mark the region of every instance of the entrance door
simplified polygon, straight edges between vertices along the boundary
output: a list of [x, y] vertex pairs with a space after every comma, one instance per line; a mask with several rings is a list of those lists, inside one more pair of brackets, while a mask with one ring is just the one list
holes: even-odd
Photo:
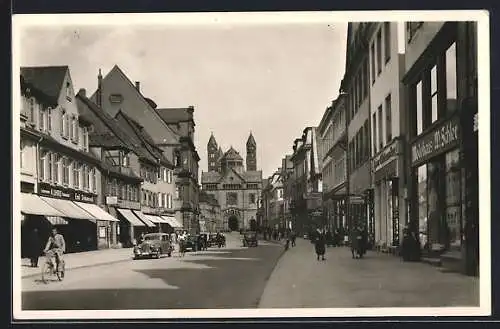
[[229, 217], [228, 222], [229, 229], [232, 231], [238, 231], [239, 229], [239, 222], [237, 217], [233, 215]]

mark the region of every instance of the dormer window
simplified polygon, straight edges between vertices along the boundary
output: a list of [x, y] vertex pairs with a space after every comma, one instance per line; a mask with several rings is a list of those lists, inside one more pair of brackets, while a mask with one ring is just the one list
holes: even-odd
[[122, 158], [122, 167], [128, 167], [129, 165], [129, 159], [128, 155], [126, 155], [124, 154]]
[[111, 94], [109, 97], [109, 101], [112, 103], [122, 103], [123, 99], [123, 96], [120, 94]]

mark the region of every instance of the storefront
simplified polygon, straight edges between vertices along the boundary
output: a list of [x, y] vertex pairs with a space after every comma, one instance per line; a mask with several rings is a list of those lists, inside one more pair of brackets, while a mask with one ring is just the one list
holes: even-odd
[[399, 246], [401, 233], [404, 220], [400, 215], [400, 193], [402, 189], [402, 181], [399, 177], [403, 175], [402, 144], [400, 139], [395, 139], [389, 144], [372, 159], [374, 195], [374, 235], [375, 245], [382, 250], [393, 247]]
[[460, 155], [461, 130], [458, 115], [442, 121], [419, 136], [411, 145], [411, 158], [413, 190], [411, 199], [415, 201], [411, 219], [414, 228], [418, 230], [422, 248], [428, 251], [440, 251], [452, 249], [460, 249], [463, 243], [464, 221], [462, 217], [462, 179]]
[[330, 231], [333, 232], [336, 230], [343, 232], [346, 226], [347, 226], [345, 212], [346, 202], [345, 187], [343, 183], [341, 186], [331, 191], [326, 194], [323, 202], [324, 206], [324, 212], [327, 219], [327, 226]]

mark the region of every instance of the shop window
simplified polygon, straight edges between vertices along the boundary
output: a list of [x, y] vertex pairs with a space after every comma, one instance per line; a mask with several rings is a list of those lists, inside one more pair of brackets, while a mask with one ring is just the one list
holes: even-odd
[[456, 56], [456, 43], [453, 43], [447, 50], [445, 55], [446, 67], [446, 109], [448, 114], [452, 113], [456, 110], [457, 92], [457, 84], [456, 77], [457, 79]]
[[418, 200], [417, 202], [418, 212], [419, 234], [420, 241], [422, 248], [426, 246], [427, 240], [427, 220], [428, 222], [427, 213], [428, 208], [427, 187], [427, 165], [423, 165], [417, 168], [417, 196]]
[[419, 81], [416, 86], [416, 125], [417, 129], [416, 130], [416, 134], [419, 135], [423, 132], [423, 107], [422, 109], [423, 102], [422, 95], [423, 97], [422, 90], [422, 81]]
[[384, 47], [385, 63], [388, 63], [390, 59], [391, 55], [391, 29], [390, 22], [384, 22]]
[[386, 119], [386, 143], [390, 143], [392, 139], [392, 118], [391, 99], [391, 94], [390, 94], [386, 97], [385, 101]]
[[460, 247], [462, 239], [462, 234], [463, 230], [461, 218], [461, 186], [460, 182], [461, 178], [459, 149], [448, 152], [445, 157], [446, 183], [445, 191], [446, 189], [446, 222], [445, 233], [450, 246]]

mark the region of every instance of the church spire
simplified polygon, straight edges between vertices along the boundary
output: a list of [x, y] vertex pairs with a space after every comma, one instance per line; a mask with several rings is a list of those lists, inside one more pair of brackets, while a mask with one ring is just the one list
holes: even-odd
[[256, 143], [252, 133], [252, 131], [250, 131], [250, 134], [247, 140], [247, 144], [246, 142], [247, 148], [250, 145], [256, 146]]
[[212, 131], [209, 140], [207, 144], [208, 164], [208, 171], [217, 171], [218, 165], [217, 161], [218, 157], [218, 150], [219, 148]]
[[256, 151], [257, 145], [252, 133], [251, 131], [250, 134], [247, 140], [246, 147], [246, 166], [247, 171], [255, 171], [257, 170], [257, 166]]

